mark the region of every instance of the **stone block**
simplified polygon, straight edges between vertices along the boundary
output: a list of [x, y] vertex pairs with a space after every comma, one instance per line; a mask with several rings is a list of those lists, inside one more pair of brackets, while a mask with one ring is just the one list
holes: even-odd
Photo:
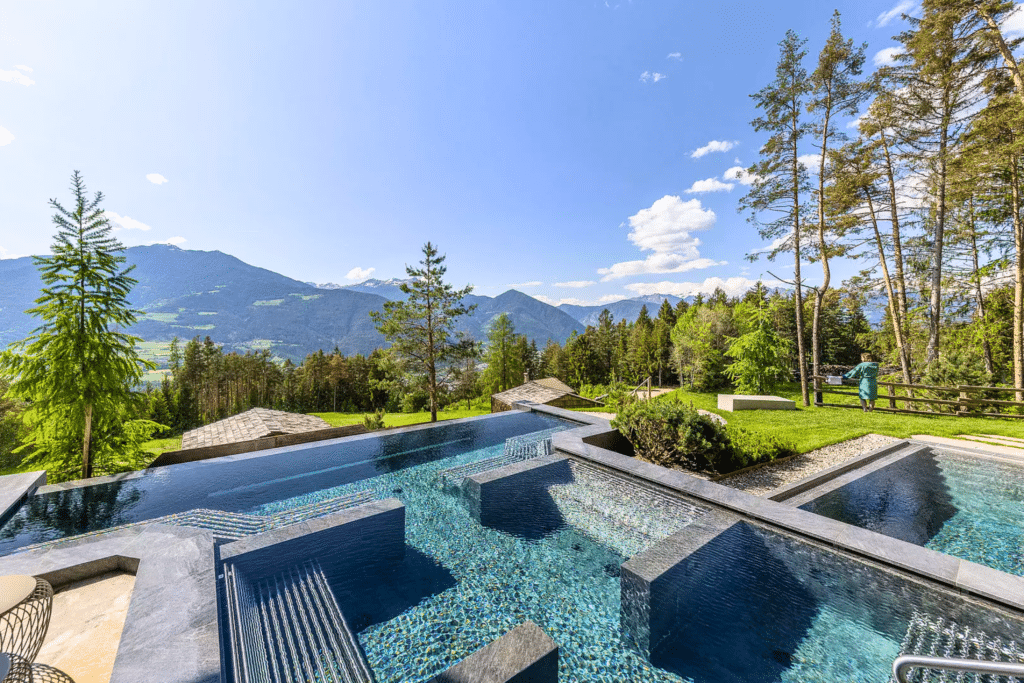
[[404, 556], [405, 507], [399, 500], [392, 498], [357, 506], [315, 519], [258, 534], [219, 547], [221, 561], [234, 563], [254, 581], [311, 559], [318, 559], [326, 575], [343, 574], [355, 570], [365, 573], [390, 568], [401, 562]]
[[563, 522], [560, 511], [548, 492], [548, 487], [554, 484], [570, 483], [573, 479], [568, 459], [559, 455], [549, 455], [530, 459], [467, 477], [462, 486], [462, 493], [468, 504], [472, 515], [481, 525], [528, 538], [538, 538], [558, 528]]
[[558, 679], [558, 645], [532, 621], [527, 621], [469, 656], [446, 671], [431, 679], [427, 683], [556, 683]]
[[796, 410], [795, 401], [776, 396], [736, 395], [719, 394], [717, 398], [717, 406], [719, 410], [735, 411], [744, 410]]

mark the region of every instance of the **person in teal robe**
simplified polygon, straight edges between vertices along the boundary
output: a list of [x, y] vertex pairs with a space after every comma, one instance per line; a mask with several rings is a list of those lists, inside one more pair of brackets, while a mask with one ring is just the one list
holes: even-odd
[[879, 365], [874, 362], [871, 353], [864, 353], [861, 357], [862, 362], [843, 376], [849, 379], [859, 379], [859, 398], [862, 409], [866, 412], [873, 410], [877, 397]]

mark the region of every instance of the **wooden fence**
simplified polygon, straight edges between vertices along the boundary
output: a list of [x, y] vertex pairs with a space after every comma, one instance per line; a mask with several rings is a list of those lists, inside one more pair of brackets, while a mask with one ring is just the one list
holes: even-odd
[[[948, 415], [966, 417], [985, 417], [1024, 418], [1024, 400], [1005, 400], [989, 398], [994, 395], [1009, 394], [1023, 395], [1024, 390], [1007, 387], [988, 387], [961, 385], [949, 387], [878, 381], [878, 399], [875, 410], [886, 412], [929, 415]], [[860, 408], [859, 404], [824, 403], [824, 394], [832, 394], [859, 397], [858, 391], [853, 390], [858, 381], [845, 379], [847, 390], [843, 390], [839, 385], [826, 385], [827, 377], [813, 376], [815, 406], [823, 407]], [[942, 395], [949, 398], [937, 398], [929, 396], [921, 396], [919, 392]], [[937, 410], [933, 406], [949, 406], [949, 412]], [[923, 410], [918, 408], [919, 404], [929, 409]], [[903, 407], [897, 407], [897, 402], [901, 402]]]

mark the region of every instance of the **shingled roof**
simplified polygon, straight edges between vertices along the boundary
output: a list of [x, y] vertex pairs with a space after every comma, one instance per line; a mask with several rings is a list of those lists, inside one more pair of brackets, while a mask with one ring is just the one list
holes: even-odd
[[261, 408], [254, 408], [245, 412], [187, 432], [182, 437], [181, 450], [253, 440], [276, 435], [299, 433], [331, 428], [331, 425], [319, 417]]
[[550, 377], [541, 379], [533, 380], [535, 383], [554, 390], [561, 391], [563, 394], [568, 393], [575, 393], [575, 389], [556, 378]]
[[541, 404], [553, 404], [558, 403], [560, 407], [575, 407], [589, 405], [601, 405], [598, 401], [578, 396], [571, 387], [554, 378], [533, 380], [503, 392], [492, 395], [492, 412], [508, 409], [518, 402], [529, 402]]

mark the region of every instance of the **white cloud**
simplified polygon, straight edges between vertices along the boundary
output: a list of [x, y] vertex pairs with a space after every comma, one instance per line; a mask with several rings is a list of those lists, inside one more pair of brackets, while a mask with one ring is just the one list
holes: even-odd
[[553, 284], [557, 287], [572, 288], [584, 288], [596, 284], [596, 281], [585, 280], [583, 281], [575, 281], [559, 282]]
[[879, 15], [876, 22], [876, 27], [882, 27], [886, 26], [892, 21], [909, 12], [916, 7], [917, 3], [913, 0], [901, 0], [898, 4], [891, 9]]
[[1004, 32], [1007, 36], [1012, 38], [1024, 36], [1024, 4], [1018, 3], [1014, 12], [1004, 23], [1002, 27]]
[[4, 146], [8, 144], [14, 140], [15, 136], [7, 129], [1, 126], [0, 127], [0, 146]]
[[145, 176], [147, 180], [154, 184], [159, 185], [169, 182], [167, 178], [158, 173], [150, 173]]
[[17, 254], [10, 252], [6, 249], [0, 245], [0, 260], [14, 259], [21, 258], [28, 255], [24, 254]]
[[739, 141], [725, 141], [711, 140], [708, 144], [695, 150], [691, 154], [691, 158], [700, 158], [710, 153], [721, 152], [728, 152], [739, 144]]
[[765, 253], [770, 253], [786, 245], [793, 235], [792, 231], [781, 237], [776, 239], [770, 244], [750, 251], [750, 255]]
[[734, 188], [734, 184], [722, 182], [715, 178], [695, 181], [691, 187], [684, 191], [689, 194], [706, 193], [712, 192], [730, 191]]
[[653, 82], [655, 83], [667, 77], [665, 75], [657, 72], [644, 71], [640, 76], [640, 81], [644, 83]]
[[345, 278], [351, 281], [363, 281], [369, 278], [375, 270], [374, 266], [363, 270], [361, 267], [355, 267], [348, 272], [345, 276]]
[[15, 65], [15, 68], [21, 71], [28, 73], [32, 73], [33, 69], [25, 65]]
[[681, 255], [677, 254], [654, 254], [643, 260], [630, 261], [613, 264], [610, 268], [599, 269], [598, 273], [603, 275], [602, 282], [630, 276], [653, 274], [679, 273], [723, 265], [727, 265], [726, 261], [716, 261], [707, 258], [695, 257], [697, 250], [693, 249], [694, 254]]
[[873, 58], [873, 62], [876, 67], [887, 66], [895, 63], [895, 57], [903, 52], [897, 47], [889, 47], [881, 50], [876, 53]]
[[35, 81], [19, 71], [15, 70], [6, 70], [0, 69], [0, 81], [9, 82], [26, 86], [30, 86], [35, 84]]
[[821, 158], [821, 154], [807, 154], [798, 156], [798, 160], [805, 168], [814, 173], [817, 173], [820, 167]]
[[741, 166], [735, 166], [726, 170], [723, 174], [723, 178], [726, 180], [733, 180], [738, 182], [743, 185], [748, 186], [753, 185], [756, 179], [756, 176], [750, 173], [744, 168]]
[[[699, 293], [710, 294], [717, 288], [721, 288], [730, 296], [739, 296], [756, 285], [757, 281], [743, 277], [732, 277], [725, 279], [717, 277], [706, 278], [703, 282], [673, 282], [667, 281], [651, 283], [634, 283], [626, 285], [627, 289], [640, 296], [656, 294], [666, 294], [681, 297], [693, 296]], [[767, 286], [773, 286], [779, 284], [774, 281], [761, 281]]]
[[669, 59], [673, 59], [678, 61], [682, 61], [682, 56], [680, 52], [673, 52], [668, 54], [666, 58]]
[[528, 281], [530, 282], [516, 283], [512, 283], [505, 285], [510, 288], [525, 287], [534, 287], [543, 285], [544, 283], [540, 281]]
[[645, 260], [621, 262], [597, 271], [605, 281], [641, 274], [683, 272], [698, 268], [705, 268], [722, 264], [699, 256], [700, 240], [692, 236], [692, 232], [711, 229], [715, 224], [717, 215], [710, 209], [705, 209], [697, 199], [682, 201], [679, 196], [666, 195], [647, 209], [643, 209], [628, 219], [632, 229], [628, 236], [631, 242], [644, 251], [655, 252]]
[[122, 216], [109, 210], [105, 210], [104, 215], [110, 223], [112, 228], [115, 232], [122, 230], [136, 230], [147, 231], [151, 229], [150, 226], [128, 216]]

